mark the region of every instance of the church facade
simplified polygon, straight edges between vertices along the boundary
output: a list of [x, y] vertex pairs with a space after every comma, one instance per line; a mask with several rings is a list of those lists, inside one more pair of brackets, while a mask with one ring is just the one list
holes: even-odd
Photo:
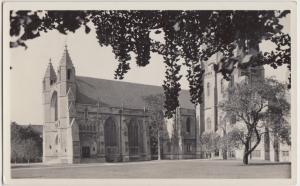
[[[48, 163], [69, 163], [92, 162], [111, 162], [151, 160], [150, 148], [149, 125], [151, 118], [152, 111], [146, 108], [144, 99], [146, 96], [160, 94], [164, 92], [160, 86], [153, 86], [124, 82], [76, 76], [76, 72], [67, 48], [66, 48], [60, 61], [58, 69], [56, 73], [51, 62], [48, 65], [43, 81], [44, 118], [43, 137], [43, 162]], [[188, 91], [183, 91], [180, 96], [180, 104], [182, 105], [180, 118], [177, 118], [177, 122], [188, 122], [188, 133], [181, 139], [186, 147], [186, 158], [193, 157], [196, 151], [196, 123], [194, 106], [190, 103]], [[166, 146], [165, 153], [170, 155], [171, 151], [166, 151], [171, 148]], [[182, 150], [179, 155], [182, 156]], [[168, 139], [165, 139], [167, 145], [167, 144]]]

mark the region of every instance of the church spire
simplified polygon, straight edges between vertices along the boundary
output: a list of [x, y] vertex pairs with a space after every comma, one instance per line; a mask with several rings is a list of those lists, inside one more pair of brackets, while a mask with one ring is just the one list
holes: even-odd
[[74, 96], [76, 96], [76, 85], [75, 80], [76, 82], [76, 77], [75, 68], [73, 64], [68, 50], [68, 46], [66, 44], [64, 47], [64, 51], [59, 63], [58, 72], [58, 78], [61, 83], [60, 84], [60, 90], [61, 96], [63, 95], [67, 95], [67, 93], [71, 87], [71, 90]]
[[73, 65], [71, 58], [69, 54], [68, 47], [66, 43], [64, 47], [64, 52], [62, 57], [60, 61], [60, 66], [67, 66], [72, 67]]
[[57, 77], [54, 69], [51, 62], [51, 58], [50, 57], [49, 61], [45, 74], [43, 80], [43, 91], [47, 91], [51, 89], [50, 88], [55, 82], [56, 84], [57, 78]]
[[51, 57], [49, 60], [49, 62], [45, 73], [44, 78], [49, 78], [51, 80], [55, 80], [56, 82], [56, 74], [51, 61]]

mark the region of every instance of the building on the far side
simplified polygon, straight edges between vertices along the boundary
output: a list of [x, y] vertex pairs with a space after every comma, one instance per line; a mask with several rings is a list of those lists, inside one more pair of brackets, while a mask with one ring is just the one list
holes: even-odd
[[[204, 64], [205, 72], [203, 82], [204, 87], [203, 96], [203, 103], [197, 106], [196, 113], [200, 131], [199, 130], [200, 137], [204, 133], [216, 133], [221, 136], [224, 135], [224, 132], [228, 132], [235, 127], [242, 129], [244, 125], [238, 121], [235, 117], [229, 118], [229, 119], [224, 116], [226, 115], [218, 106], [218, 104], [228, 97], [228, 87], [232, 86], [243, 81], [254, 84], [256, 80], [261, 80], [265, 78], [265, 71], [263, 66], [251, 67], [243, 70], [232, 66], [233, 70], [229, 81], [225, 80], [221, 73], [216, 73], [214, 69], [214, 65], [219, 63], [222, 57], [220, 54], [215, 54]], [[251, 154], [250, 159], [278, 161], [290, 161], [290, 154], [291, 146], [283, 142], [282, 142], [271, 133], [266, 132], [262, 137], [261, 142]], [[237, 49], [235, 51], [235, 58], [244, 63], [248, 62], [252, 56], [256, 54], [257, 50], [252, 49], [246, 53], [241, 50]], [[228, 159], [242, 159], [244, 150], [236, 148], [234, 149], [228, 150], [225, 156]], [[212, 152], [207, 153], [204, 151], [201, 152], [201, 157], [204, 158], [223, 159], [224, 155], [221, 149]], [[290, 115], [286, 118], [290, 123]]]

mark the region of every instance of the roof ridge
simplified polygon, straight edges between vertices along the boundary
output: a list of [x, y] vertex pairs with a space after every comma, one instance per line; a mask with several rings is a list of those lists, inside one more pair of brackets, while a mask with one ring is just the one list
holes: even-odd
[[[163, 88], [162, 85], [145, 84], [141, 83], [131, 82], [120, 80], [122, 81], [109, 79], [102, 78], [98, 78], [87, 76], [80, 76], [76, 75], [76, 78], [88, 78], [98, 80], [103, 80], [116, 82], [123, 83], [134, 84], [138, 85], [151, 86], [156, 87]], [[181, 91], [190, 91], [187, 89], [181, 89]]]
[[[91, 103], [96, 104], [100, 95], [101, 101], [107, 105], [112, 106], [119, 106], [122, 104], [126, 105], [127, 108], [142, 108], [145, 104], [144, 97], [151, 95], [164, 94], [163, 86], [151, 85], [122, 81], [83, 76], [76, 76], [77, 82], [77, 103], [89, 104]], [[178, 99], [180, 104], [182, 108], [194, 108], [194, 107], [190, 100], [190, 95], [188, 91], [184, 89], [180, 91]]]

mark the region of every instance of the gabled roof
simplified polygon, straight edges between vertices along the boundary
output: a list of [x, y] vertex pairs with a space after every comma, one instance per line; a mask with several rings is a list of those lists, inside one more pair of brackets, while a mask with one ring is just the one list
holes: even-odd
[[[100, 104], [107, 106], [118, 107], [122, 106], [129, 108], [134, 108], [141, 109], [145, 107], [144, 97], [151, 95], [163, 94], [163, 88], [160, 86], [147, 85], [127, 82], [121, 81], [101, 79], [86, 77], [82, 77], [76, 76], [77, 91], [77, 95], [76, 102], [84, 104], [96, 104], [100, 99]], [[185, 90], [181, 90], [179, 98], [180, 106], [182, 108], [190, 109], [194, 109], [194, 105], [190, 101], [190, 96], [189, 91]]]

